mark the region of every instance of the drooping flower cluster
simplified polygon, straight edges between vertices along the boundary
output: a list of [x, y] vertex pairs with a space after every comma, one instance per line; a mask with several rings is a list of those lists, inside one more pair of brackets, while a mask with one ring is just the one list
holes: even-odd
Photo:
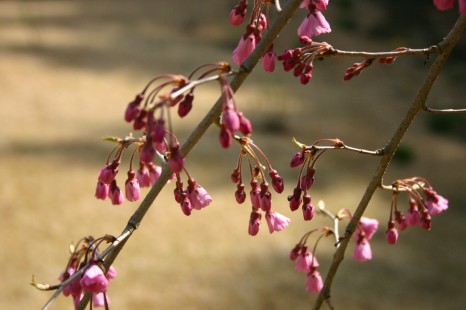
[[314, 59], [319, 58], [319, 56], [328, 53], [332, 51], [332, 47], [325, 42], [320, 43], [318, 42], [314, 42], [307, 37], [302, 36], [300, 39], [301, 43], [305, 45], [305, 46], [291, 50], [286, 50], [283, 54], [278, 56], [277, 59], [282, 62], [284, 70], [287, 72], [293, 70], [293, 75], [300, 78], [300, 83], [304, 85], [308, 83], [312, 77], [313, 63]]
[[251, 123], [248, 118], [245, 117], [243, 113], [239, 111], [234, 95], [234, 92], [225, 77], [221, 77], [220, 80], [222, 91], [222, 114], [220, 128], [219, 141], [222, 147], [227, 148], [232, 144], [232, 136], [239, 131], [244, 135], [250, 135], [252, 132], [252, 127]]
[[289, 206], [292, 211], [296, 211], [301, 205], [302, 207], [303, 216], [305, 221], [309, 221], [314, 217], [315, 209], [311, 201], [311, 196], [308, 192], [314, 183], [315, 168], [316, 162], [324, 152], [326, 150], [319, 150], [312, 146], [314, 146], [323, 142], [330, 142], [335, 147], [339, 147], [343, 143], [338, 139], [322, 139], [317, 141], [311, 146], [309, 147], [294, 140], [295, 143], [300, 146], [301, 151], [296, 153], [291, 160], [290, 167], [293, 168], [301, 166], [296, 186], [293, 190], [293, 194], [288, 196]]
[[[449, 10], [453, 8], [454, 6], [455, 0], [433, 0], [434, 4], [438, 10]], [[458, 0], [459, 10], [460, 14], [466, 14], [466, 0]]]
[[310, 39], [321, 34], [327, 33], [331, 32], [331, 28], [329, 23], [325, 18], [321, 11], [325, 11], [327, 7], [329, 0], [304, 0], [300, 6], [300, 8], [306, 9], [308, 10], [308, 14], [299, 27], [297, 33], [299, 37], [306, 37]]
[[[246, 158], [249, 170], [251, 190], [250, 191], [250, 199], [252, 207], [248, 229], [250, 235], [255, 236], [259, 231], [261, 223], [262, 215], [260, 211], [264, 212], [270, 233], [281, 230], [290, 224], [290, 219], [272, 210], [272, 195], [269, 189], [269, 184], [266, 179], [266, 174], [265, 169], [268, 169], [268, 174], [272, 181], [272, 187], [278, 194], [284, 191], [284, 183], [283, 179], [271, 165], [270, 162], [260, 148], [250, 139], [246, 137], [244, 138], [234, 137], [241, 147], [239, 158], [236, 167], [231, 175], [231, 180], [238, 186], [235, 195], [236, 200], [240, 205], [246, 201], [245, 186], [243, 182], [242, 165], [244, 157]], [[257, 151], [265, 161], [265, 168], [262, 164], [256, 152]]]
[[[125, 198], [129, 201], [137, 201], [140, 197], [140, 188], [154, 185], [161, 175], [162, 167], [153, 162], [157, 154], [162, 163], [166, 162], [171, 170], [175, 173], [182, 171], [184, 166], [184, 157], [181, 153], [179, 142], [173, 133], [169, 109], [178, 105], [178, 115], [183, 118], [191, 111], [194, 98], [194, 90], [197, 85], [216, 79], [221, 81], [223, 91], [228, 94], [229, 100], [225, 99], [224, 117], [226, 128], [231, 131], [240, 129], [245, 132], [251, 133], [251, 126], [248, 120], [238, 110], [235, 103], [231, 103], [232, 93], [224, 74], [229, 73], [231, 69], [227, 63], [223, 62], [205, 64], [197, 68], [187, 77], [179, 75], [163, 75], [155, 77], [145, 87], [127, 106], [124, 117], [126, 121], [132, 123], [134, 130], [143, 130], [142, 138], [135, 138], [131, 135], [125, 139], [113, 138], [106, 139], [117, 143], [117, 147], [112, 151], [105, 166], [99, 172], [95, 195], [99, 199], [105, 200], [109, 197], [113, 205], [122, 204]], [[124, 193], [117, 184], [116, 178], [121, 162], [121, 158], [124, 150], [128, 149], [130, 145], [137, 145], [131, 156]], [[136, 152], [139, 156], [139, 171], [133, 171], [133, 159]], [[236, 127], [236, 123], [241, 124]]]
[[[232, 55], [233, 62], [238, 65], [242, 64], [246, 59], [254, 50], [257, 44], [261, 41], [262, 35], [268, 27], [268, 17], [269, 7], [275, 3], [275, 1], [269, 0], [254, 0], [253, 10], [252, 11], [250, 20], [245, 31]], [[248, 0], [240, 0], [238, 4], [230, 11], [230, 23], [235, 26], [241, 25], [245, 20], [248, 4]], [[272, 44], [263, 56], [262, 61], [263, 67], [266, 72], [273, 72], [275, 67], [276, 55]], [[263, 12], [265, 9], [265, 15]]]
[[322, 290], [323, 284], [322, 278], [320, 274], [316, 268], [320, 266], [315, 255], [318, 243], [323, 237], [332, 236], [333, 232], [329, 227], [325, 227], [320, 229], [322, 233], [315, 242], [312, 253], [308, 251], [307, 241], [311, 234], [320, 230], [319, 229], [315, 229], [307, 232], [290, 252], [290, 260], [295, 261], [295, 271], [302, 272], [307, 274], [306, 286], [306, 290], [311, 293], [318, 293]]
[[[432, 217], [437, 215], [448, 209], [448, 200], [436, 192], [431, 186], [426, 179], [419, 177], [413, 177], [413, 178], [398, 180], [392, 183], [392, 199], [391, 208], [386, 236], [386, 241], [390, 244], [395, 244], [399, 238], [398, 230], [402, 231], [411, 226], [420, 226], [426, 230], [430, 230], [432, 225]], [[398, 209], [397, 198], [401, 192], [406, 192], [407, 194], [409, 208], [405, 215]]]
[[175, 201], [180, 204], [183, 213], [187, 216], [191, 215], [192, 209], [199, 210], [209, 205], [212, 201], [211, 197], [205, 189], [201, 186], [188, 174], [186, 169], [184, 169], [188, 177], [188, 185], [185, 189], [183, 186], [183, 181], [181, 180], [180, 173], [176, 173], [176, 186], [174, 192]]
[[99, 256], [98, 246], [103, 242], [110, 242], [114, 241], [114, 237], [110, 236], [105, 236], [95, 240], [91, 237], [87, 237], [82, 240], [74, 247], [67, 265], [64, 271], [59, 277], [61, 283], [57, 287], [64, 286], [62, 291], [64, 296], [71, 296], [75, 307], [77, 307], [86, 292], [92, 293], [92, 302], [95, 307], [105, 307], [107, 310], [110, 301], [106, 293], [108, 288], [109, 282], [117, 276], [116, 270], [111, 266], [105, 273], [100, 264], [101, 260]]

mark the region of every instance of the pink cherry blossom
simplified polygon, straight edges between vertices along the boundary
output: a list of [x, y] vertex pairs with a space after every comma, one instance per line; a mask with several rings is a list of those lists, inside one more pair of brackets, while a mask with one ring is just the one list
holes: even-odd
[[244, 135], [248, 135], [252, 133], [252, 126], [250, 120], [245, 117], [242, 112], [238, 112], [239, 119], [240, 123], [240, 127], [239, 128], [240, 132]]
[[116, 279], [117, 273], [116, 269], [112, 266], [110, 266], [106, 274], [107, 279], [109, 280], [113, 280], [115, 277]]
[[183, 169], [184, 165], [184, 158], [179, 150], [179, 145], [175, 145], [170, 147], [170, 156], [168, 160], [168, 163], [171, 170], [175, 173], [179, 172]]
[[118, 172], [118, 167], [120, 163], [118, 160], [114, 160], [111, 164], [107, 164], [104, 168], [100, 170], [98, 178], [99, 181], [105, 184], [110, 184], [114, 179]]
[[192, 206], [192, 208], [199, 210], [207, 206], [212, 202], [212, 198], [208, 193], [203, 187], [196, 183], [195, 183], [193, 191], [189, 191], [188, 196]]
[[222, 121], [226, 129], [232, 134], [236, 132], [240, 129], [240, 119], [238, 113], [232, 108], [228, 106], [223, 110], [222, 119]]
[[219, 136], [219, 140], [220, 144], [223, 148], [228, 148], [232, 143], [232, 136], [229, 130], [226, 129], [224, 125], [223, 126], [222, 124], [221, 129]]
[[262, 60], [262, 62], [264, 71], [269, 72], [273, 72], [275, 68], [276, 58], [277, 57], [275, 53], [272, 49], [270, 49], [263, 55]]
[[255, 48], [256, 44], [256, 39], [253, 33], [250, 34], [246, 36], [242, 36], [236, 48], [233, 52], [233, 54], [232, 58], [234, 63], [238, 65], [239, 65], [245, 61]]
[[363, 231], [364, 235], [367, 240], [370, 240], [373, 236], [377, 230], [379, 224], [378, 220], [365, 217], [362, 217], [358, 225], [358, 229]]
[[367, 239], [363, 237], [364, 238], [358, 238], [361, 239], [357, 241], [353, 254], [353, 258], [358, 261], [363, 262], [368, 261], [372, 259], [372, 251], [369, 243]]
[[296, 259], [295, 264], [295, 270], [306, 273], [310, 272], [311, 264], [314, 268], [319, 266], [319, 264], [316, 258], [313, 259], [313, 256], [305, 247], [301, 252]]
[[93, 294], [92, 297], [92, 302], [94, 307], [104, 307], [105, 305], [105, 298], [108, 306], [110, 304], [110, 300], [107, 294], [104, 295], [104, 293], [100, 293], [96, 294]]
[[390, 221], [386, 233], [385, 237], [388, 244], [394, 244], [397, 242], [398, 238], [398, 230], [396, 229], [394, 221]]
[[312, 271], [308, 273], [306, 283], [306, 290], [311, 293], [318, 293], [322, 290], [323, 286], [323, 281], [321, 275], [314, 267]]
[[298, 36], [305, 36], [311, 38], [319, 35], [325, 33], [331, 32], [331, 28], [329, 24], [323, 15], [320, 11], [315, 11], [308, 14], [306, 18], [303, 21], [298, 29]]
[[275, 231], [280, 231], [284, 228], [288, 226], [291, 221], [289, 218], [276, 212], [272, 211], [266, 213], [266, 218], [270, 234], [271, 233]]
[[128, 173], [128, 178], [125, 183], [125, 195], [127, 200], [132, 202], [137, 201], [140, 197], [140, 188], [139, 183], [136, 177], [135, 178], [136, 173], [132, 170], [131, 169]]
[[102, 270], [97, 264], [91, 264], [85, 271], [80, 281], [81, 286], [85, 291], [90, 292], [95, 294], [102, 293], [106, 291], [109, 283]]
[[442, 196], [437, 194], [436, 192], [431, 190], [431, 191], [426, 192], [426, 194], [425, 205], [428, 210], [430, 215], [433, 216], [437, 215], [448, 209], [448, 200], [443, 197]]
[[136, 176], [138, 180], [140, 187], [148, 187], [151, 185], [151, 181], [150, 172], [147, 165], [141, 162], [139, 170], [137, 172]]
[[[82, 291], [82, 289], [80, 283], [80, 278], [81, 277], [77, 276], [63, 289], [63, 295], [66, 296], [73, 295], [71, 296], [81, 295]], [[70, 278], [75, 272], [75, 268], [69, 267], [68, 266], [67, 270], [60, 275], [59, 280], [62, 282]]]

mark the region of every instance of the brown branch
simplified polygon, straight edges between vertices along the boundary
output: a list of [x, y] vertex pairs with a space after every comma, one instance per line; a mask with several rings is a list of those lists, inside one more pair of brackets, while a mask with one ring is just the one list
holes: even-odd
[[447, 36], [440, 45], [442, 47], [438, 56], [431, 66], [423, 83], [409, 109], [385, 149], [386, 153], [381, 159], [371, 180], [367, 187], [365, 192], [346, 229], [345, 238], [341, 241], [340, 246], [335, 253], [324, 282], [324, 286], [315, 303], [313, 309], [320, 309], [323, 302], [330, 299], [331, 293], [331, 287], [336, 274], [342, 261], [343, 261], [345, 252], [354, 231], [356, 227], [375, 191], [379, 187], [382, 182], [383, 177], [392, 158], [400, 143], [418, 112], [421, 111], [426, 102], [429, 93], [435, 81], [443, 67], [454, 46], [456, 45], [466, 25], [466, 15], [461, 15]]
[[[236, 92], [261, 58], [293, 15], [298, 8], [302, 0], [290, 0], [287, 4], [277, 16], [275, 20], [253, 52], [245, 61], [241, 66], [239, 72], [233, 79], [230, 84], [233, 90]], [[148, 210], [168, 180], [172, 173], [166, 164], [164, 165], [162, 173], [157, 181], [145, 197], [138, 208], [129, 220], [127, 225], [123, 231], [122, 235], [128, 235], [123, 240], [113, 247], [104, 261], [104, 265], [106, 269], [113, 263], [128, 240], [133, 232], [137, 229]], [[189, 152], [200, 139], [215, 120], [220, 116], [222, 103], [220, 97], [212, 108], [193, 131], [180, 148], [181, 153], [186, 156]], [[76, 310], [84, 310], [90, 299], [91, 295], [86, 293]]]
[[400, 50], [394, 51], [373, 52], [357, 51], [347, 51], [336, 49], [331, 47], [329, 51], [318, 55], [317, 58], [338, 57], [365, 58], [369, 59], [391, 57], [406, 56], [410, 56], [423, 55], [428, 56], [431, 54], [435, 54], [440, 52], [444, 45], [444, 40], [442, 43], [426, 48], [419, 49], [405, 48], [400, 48]]

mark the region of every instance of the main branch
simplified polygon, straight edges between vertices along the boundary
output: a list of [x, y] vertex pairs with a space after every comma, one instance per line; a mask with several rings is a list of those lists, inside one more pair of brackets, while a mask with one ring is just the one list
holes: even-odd
[[402, 120], [398, 128], [385, 148], [385, 152], [379, 163], [374, 175], [371, 180], [353, 216], [346, 229], [345, 237], [341, 242], [335, 253], [330, 267], [324, 282], [324, 286], [319, 295], [314, 305], [314, 309], [320, 309], [324, 300], [330, 300], [331, 288], [334, 278], [343, 259], [347, 247], [358, 223], [364, 212], [376, 189], [382, 182], [383, 177], [392, 158], [395, 152], [415, 117], [424, 107], [428, 96], [434, 83], [443, 67], [453, 48], [457, 43], [466, 25], [466, 15], [461, 15], [458, 19], [448, 35], [439, 46], [442, 46], [439, 54], [435, 61], [432, 65], [423, 83], [405, 116]]

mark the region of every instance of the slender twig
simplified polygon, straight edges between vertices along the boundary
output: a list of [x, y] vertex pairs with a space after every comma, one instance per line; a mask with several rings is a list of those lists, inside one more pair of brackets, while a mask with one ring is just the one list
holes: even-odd
[[[298, 8], [302, 0], [290, 0], [287, 4], [276, 17], [272, 25], [264, 35], [261, 41], [256, 48], [241, 66], [239, 71], [232, 80], [230, 84], [233, 91], [237, 91], [254, 67], [276, 38], [283, 28], [289, 21], [294, 13]], [[123, 231], [122, 235], [129, 235], [120, 241], [116, 245], [112, 244], [112, 249], [109, 253], [104, 262], [105, 267], [107, 270], [117, 257], [132, 233], [137, 229], [145, 215], [160, 192], [172, 174], [166, 164], [158, 180], [153, 186], [129, 220], [127, 225]], [[211, 109], [192, 132], [180, 148], [181, 153], [186, 156], [207, 130], [221, 114], [222, 101], [220, 97]], [[91, 294], [85, 294], [81, 302], [76, 308], [78, 310], [84, 310], [90, 299]]]
[[386, 153], [381, 159], [377, 168], [368, 186], [355, 211], [351, 220], [347, 226], [345, 237], [340, 241], [340, 246], [335, 253], [324, 282], [324, 286], [319, 295], [314, 305], [313, 309], [319, 309], [324, 301], [330, 299], [331, 287], [336, 274], [342, 261], [351, 236], [355, 230], [357, 225], [365, 210], [375, 191], [382, 183], [383, 177], [394, 154], [415, 117], [425, 104], [433, 84], [437, 78], [453, 48], [457, 43], [466, 25], [466, 15], [461, 15], [447, 36], [440, 45], [442, 48], [437, 58], [431, 66], [423, 83], [409, 109], [391, 139], [386, 148]]
[[346, 150], [363, 154], [376, 156], [380, 156], [384, 155], [385, 148], [378, 149], [374, 151], [357, 148], [345, 145], [333, 146], [322, 146], [312, 145], [307, 148], [307, 149], [316, 151], [331, 150]]
[[375, 52], [355, 51], [347, 51], [336, 49], [331, 47], [329, 51], [323, 53], [318, 55], [317, 58], [338, 57], [363, 58], [371, 59], [376, 58], [395, 57], [402, 56], [406, 56], [427, 55], [439, 53], [444, 45], [444, 41], [438, 45], [436, 45], [426, 48], [419, 49], [405, 48], [400, 48], [400, 50], [392, 51]]
[[424, 106], [423, 109], [426, 112], [440, 114], [444, 114], [461, 113], [465, 113], [466, 111], [466, 109], [433, 109], [426, 106]]
[[325, 208], [325, 203], [321, 200], [320, 200], [316, 209], [316, 211], [324, 214], [328, 217], [333, 221], [333, 233], [335, 240], [335, 245], [338, 249], [340, 240], [339, 231], [339, 226], [338, 224], [340, 220], [340, 218], [329, 211]]

